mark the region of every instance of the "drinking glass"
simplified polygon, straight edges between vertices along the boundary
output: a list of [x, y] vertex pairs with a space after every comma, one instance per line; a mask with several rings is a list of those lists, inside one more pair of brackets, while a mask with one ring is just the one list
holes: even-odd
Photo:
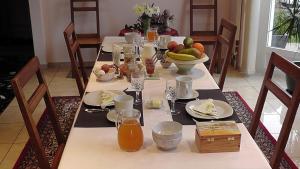
[[150, 42], [157, 42], [158, 39], [158, 35], [157, 28], [150, 28], [147, 32], [147, 40]]
[[139, 99], [140, 93], [144, 88], [144, 73], [140, 72], [132, 72], [131, 77], [131, 84], [132, 88], [136, 91], [136, 95], [134, 104], [136, 105], [141, 103], [142, 102], [140, 98]]
[[176, 81], [174, 80], [168, 80], [166, 83], [166, 88], [165, 92], [166, 98], [167, 100], [171, 100], [171, 113], [172, 115], [176, 115], [180, 113], [181, 112], [176, 112], [175, 109], [176, 92]]
[[120, 65], [121, 52], [122, 48], [117, 44], [113, 44], [112, 52], [112, 56], [113, 62], [115, 66], [119, 67]]

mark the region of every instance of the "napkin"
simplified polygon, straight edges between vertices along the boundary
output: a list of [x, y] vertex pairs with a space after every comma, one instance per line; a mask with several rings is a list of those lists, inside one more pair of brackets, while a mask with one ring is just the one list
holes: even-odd
[[199, 105], [196, 105], [191, 107], [191, 109], [197, 112], [198, 113], [204, 114], [206, 115], [215, 116], [217, 112], [216, 111], [215, 104], [214, 106], [213, 99], [209, 99], [204, 101]]

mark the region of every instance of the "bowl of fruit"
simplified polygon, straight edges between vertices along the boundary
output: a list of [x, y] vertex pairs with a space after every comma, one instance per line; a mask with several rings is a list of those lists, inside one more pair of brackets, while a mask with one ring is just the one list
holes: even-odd
[[166, 56], [166, 61], [173, 63], [176, 65], [178, 69], [177, 73], [180, 74], [188, 74], [196, 64], [197, 64], [205, 62], [209, 60], [208, 56], [204, 53], [204, 46], [200, 43], [194, 43], [192, 38], [188, 37], [184, 39], [183, 44], [177, 44], [177, 42], [173, 41], [172, 41], [168, 43], [168, 49], [165, 54]]
[[115, 73], [116, 71], [113, 65], [112, 65], [105, 64], [100, 67], [98, 67], [94, 68], [93, 72], [95, 75], [98, 81], [108, 81], [112, 80], [115, 76]]

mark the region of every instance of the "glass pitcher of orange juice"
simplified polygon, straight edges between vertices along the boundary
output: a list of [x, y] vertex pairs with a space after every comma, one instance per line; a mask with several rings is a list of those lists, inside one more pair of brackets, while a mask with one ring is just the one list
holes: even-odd
[[143, 144], [144, 139], [143, 137], [143, 133], [140, 122], [140, 117], [141, 113], [134, 109], [132, 110], [123, 110], [120, 112], [118, 114], [116, 125], [116, 126], [118, 130], [118, 142], [121, 149], [125, 151], [131, 152], [138, 151], [141, 147]]

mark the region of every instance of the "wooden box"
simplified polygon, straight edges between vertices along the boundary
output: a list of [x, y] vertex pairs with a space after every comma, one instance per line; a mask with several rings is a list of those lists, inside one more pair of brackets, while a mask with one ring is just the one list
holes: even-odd
[[229, 121], [218, 122], [214, 121], [215, 122], [197, 122], [195, 136], [195, 143], [197, 146], [200, 153], [205, 153], [226, 152], [234, 152], [239, 151], [240, 147], [241, 134], [235, 122]]

